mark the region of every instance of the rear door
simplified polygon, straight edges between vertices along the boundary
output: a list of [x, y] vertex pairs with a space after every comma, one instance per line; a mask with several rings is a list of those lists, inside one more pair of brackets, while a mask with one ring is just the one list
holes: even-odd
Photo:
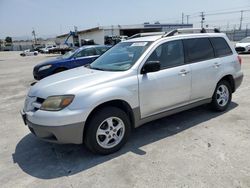
[[232, 58], [233, 53], [230, 47], [226, 41], [223, 37], [213, 37], [209, 39], [211, 41], [215, 51], [215, 56], [219, 58], [220, 58], [221, 62], [221, 71], [227, 71], [225, 70], [231, 66], [235, 65], [235, 58]]
[[191, 97], [191, 101], [198, 101], [204, 99], [206, 99], [212, 97], [214, 90], [215, 85], [216, 87], [217, 75], [219, 74], [221, 67], [221, 62], [220, 58], [216, 58], [214, 52], [214, 50], [210, 41], [209, 38], [205, 37], [207, 38], [200, 38], [184, 39], [183, 41], [185, 50], [186, 62], [190, 64], [191, 69], [192, 73], [192, 80]]
[[146, 63], [150, 61], [159, 61], [161, 65], [161, 70], [157, 72], [153, 72], [145, 74], [138, 74], [139, 86], [139, 96], [141, 117], [144, 118], [176, 107], [181, 106], [189, 102], [190, 98], [191, 84], [191, 76], [190, 65], [185, 64], [184, 57], [183, 44], [181, 40], [177, 40], [166, 42], [158, 46], [152, 53], [147, 60]]

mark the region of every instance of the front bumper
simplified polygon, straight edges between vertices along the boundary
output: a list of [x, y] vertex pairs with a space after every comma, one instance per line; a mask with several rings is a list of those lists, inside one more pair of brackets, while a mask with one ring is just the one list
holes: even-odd
[[83, 134], [85, 122], [74, 123], [70, 124], [58, 125], [53, 125], [53, 126], [37, 124], [30, 121], [29, 119], [31, 119], [29, 114], [24, 112], [25, 111], [21, 111], [22, 119], [23, 117], [24, 124], [26, 124], [32, 133], [37, 137], [41, 139], [49, 142], [67, 144], [81, 144], [83, 141]]

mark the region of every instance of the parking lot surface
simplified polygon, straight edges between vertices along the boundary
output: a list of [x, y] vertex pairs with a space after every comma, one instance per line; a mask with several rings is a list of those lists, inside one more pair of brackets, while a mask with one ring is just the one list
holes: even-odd
[[34, 137], [23, 123], [19, 111], [23, 106], [24, 100], [30, 84], [34, 81], [32, 75], [32, 69], [34, 65], [52, 57], [47, 55], [20, 57], [18, 52], [0, 52], [0, 162], [0, 181], [1, 187], [87, 187], [210, 187], [250, 187], [250, 59], [250, 55], [242, 55], [243, 61], [242, 67], [245, 77], [242, 85], [233, 95], [232, 103], [228, 111], [221, 113], [212, 112], [205, 106], [199, 107], [149, 123], [135, 130], [127, 144], [119, 152], [106, 156], [94, 155], [81, 145], [60, 145], [43, 142]]

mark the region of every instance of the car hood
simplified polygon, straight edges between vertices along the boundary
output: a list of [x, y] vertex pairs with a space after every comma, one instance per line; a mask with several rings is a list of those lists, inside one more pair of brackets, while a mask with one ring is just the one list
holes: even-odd
[[35, 66], [35, 68], [39, 68], [46, 65], [51, 65], [61, 62], [68, 60], [69, 59], [64, 59], [56, 57], [57, 58], [51, 58], [48, 60], [44, 62], [40, 63]]
[[48, 96], [59, 95], [71, 94], [75, 94], [83, 89], [85, 89], [99, 84], [106, 83], [123, 76], [123, 73], [121, 72], [102, 71], [90, 69], [84, 67], [81, 67], [77, 68], [62, 72], [45, 78], [41, 80], [31, 87], [29, 92], [28, 95], [32, 97], [33, 96], [44, 98], [47, 98]]
[[250, 46], [250, 43], [236, 43], [236, 47], [243, 47]]

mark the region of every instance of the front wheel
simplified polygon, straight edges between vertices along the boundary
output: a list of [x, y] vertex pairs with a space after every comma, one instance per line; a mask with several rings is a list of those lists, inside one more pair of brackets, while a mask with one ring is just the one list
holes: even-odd
[[212, 99], [211, 105], [212, 109], [216, 110], [217, 111], [225, 111], [228, 107], [231, 102], [232, 95], [232, 91], [230, 85], [226, 80], [221, 80], [217, 85], [214, 93]]
[[120, 149], [127, 141], [130, 134], [131, 128], [129, 119], [127, 114], [122, 110], [118, 108], [114, 107], [107, 107], [97, 111], [92, 117], [87, 125], [86, 125], [85, 144], [92, 152], [100, 154], [109, 154], [114, 152]]

